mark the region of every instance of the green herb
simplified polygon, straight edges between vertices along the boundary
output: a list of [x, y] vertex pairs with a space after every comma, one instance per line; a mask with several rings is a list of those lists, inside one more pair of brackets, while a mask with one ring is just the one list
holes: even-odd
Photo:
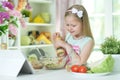
[[29, 17], [30, 15], [30, 11], [25, 9], [24, 8], [21, 12], [24, 17]]
[[112, 37], [107, 37], [103, 43], [101, 45], [101, 51], [105, 54], [120, 54], [120, 41], [116, 39], [117, 38], [110, 36]]

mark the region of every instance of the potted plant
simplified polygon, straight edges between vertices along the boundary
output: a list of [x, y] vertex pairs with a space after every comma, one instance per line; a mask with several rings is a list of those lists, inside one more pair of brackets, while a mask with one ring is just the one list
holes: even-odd
[[116, 39], [117, 38], [110, 36], [112, 37], [107, 37], [103, 43], [101, 45], [101, 51], [105, 54], [120, 54], [120, 41]]
[[23, 16], [23, 17], [27, 23], [28, 21], [29, 23], [30, 11], [26, 9], [25, 10], [24, 8], [21, 12]]
[[119, 40], [116, 38], [112, 36], [110, 37], [105, 38], [105, 40], [101, 45], [100, 50], [101, 50], [103, 54], [111, 54], [114, 59], [115, 63], [114, 62], [114, 67], [113, 71], [119, 71], [120, 73], [120, 70], [118, 66], [120, 66], [120, 62], [119, 64], [120, 60], [120, 40]]

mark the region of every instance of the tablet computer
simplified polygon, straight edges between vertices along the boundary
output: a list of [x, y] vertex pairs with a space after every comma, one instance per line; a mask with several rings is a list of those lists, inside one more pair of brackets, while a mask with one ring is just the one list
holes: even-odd
[[35, 73], [34, 68], [33, 70], [32, 66], [23, 54], [20, 50], [0, 50], [0, 75], [4, 75], [7, 76], [5, 75], [12, 76], [17, 76], [21, 73], [26, 73], [30, 74]]

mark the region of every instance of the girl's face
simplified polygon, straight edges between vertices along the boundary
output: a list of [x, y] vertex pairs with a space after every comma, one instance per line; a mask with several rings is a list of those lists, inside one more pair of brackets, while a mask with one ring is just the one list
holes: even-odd
[[77, 38], [81, 36], [82, 34], [82, 29], [83, 29], [82, 25], [82, 21], [78, 20], [79, 19], [74, 16], [66, 16], [65, 19], [65, 27], [68, 32], [70, 32], [71, 35], [75, 38]]

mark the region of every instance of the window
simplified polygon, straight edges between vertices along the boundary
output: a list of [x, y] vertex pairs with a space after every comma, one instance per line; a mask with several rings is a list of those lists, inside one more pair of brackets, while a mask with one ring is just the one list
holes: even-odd
[[116, 36], [119, 40], [120, 38], [120, 0], [113, 0], [113, 24], [114, 36]]
[[120, 30], [119, 32], [120, 28], [119, 26], [120, 24], [120, 0], [82, 0], [82, 3], [85, 7], [88, 13], [88, 14], [90, 21], [91, 29], [93, 33], [93, 35], [95, 39], [95, 48], [99, 48], [101, 43], [103, 42], [106, 37], [110, 36], [114, 36], [119, 39], [120, 39]]

